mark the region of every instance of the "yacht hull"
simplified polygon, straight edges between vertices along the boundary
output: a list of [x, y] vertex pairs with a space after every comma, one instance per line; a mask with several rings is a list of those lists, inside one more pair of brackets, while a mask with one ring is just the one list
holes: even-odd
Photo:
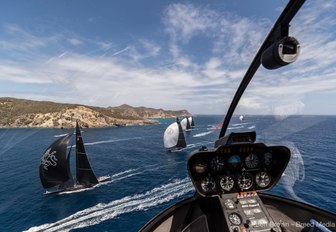
[[[91, 186], [75, 185], [70, 188], [60, 189], [59, 189], [52, 191], [47, 191], [43, 194], [46, 195], [53, 195], [61, 193], [69, 193], [84, 189], [88, 189], [93, 187], [96, 185]], [[111, 179], [109, 176], [101, 176], [103, 177], [99, 177], [98, 180], [99, 183], [98, 184], [105, 182]]]

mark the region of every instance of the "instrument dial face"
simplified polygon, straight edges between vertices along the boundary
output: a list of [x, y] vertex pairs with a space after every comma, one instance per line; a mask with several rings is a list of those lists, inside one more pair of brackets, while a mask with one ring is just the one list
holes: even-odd
[[206, 192], [206, 194], [214, 192], [216, 188], [216, 184], [214, 180], [211, 176], [209, 176], [204, 179], [203, 179], [201, 183], [201, 187], [205, 194]]
[[224, 175], [221, 179], [220, 181], [220, 185], [222, 189], [226, 191], [230, 191], [234, 186], [234, 180], [232, 176], [228, 175]]
[[217, 173], [223, 171], [225, 165], [224, 160], [224, 158], [220, 156], [217, 156], [213, 158], [210, 163], [211, 168], [213, 172]]
[[241, 190], [246, 190], [250, 189], [253, 183], [253, 177], [250, 173], [246, 172], [239, 175], [238, 180], [238, 186], [239, 186]]
[[264, 164], [266, 167], [270, 167], [272, 165], [273, 161], [273, 157], [272, 153], [268, 152], [264, 154], [263, 158]]
[[247, 156], [246, 156], [245, 160], [245, 164], [247, 168], [252, 169], [257, 168], [259, 165], [259, 157], [255, 154], [252, 153], [250, 154]]
[[230, 222], [234, 225], [238, 225], [237, 226], [241, 224], [242, 222], [240, 215], [239, 215], [236, 213], [231, 213], [228, 217]]
[[265, 172], [259, 172], [258, 174], [257, 172], [256, 179], [256, 183], [259, 187], [263, 188], [267, 187], [270, 183], [271, 182], [271, 178], [269, 174]]

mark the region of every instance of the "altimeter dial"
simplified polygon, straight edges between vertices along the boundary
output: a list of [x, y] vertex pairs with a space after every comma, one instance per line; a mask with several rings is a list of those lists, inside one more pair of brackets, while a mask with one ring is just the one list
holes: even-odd
[[250, 189], [253, 183], [253, 177], [250, 173], [246, 172], [239, 175], [238, 180], [238, 185], [241, 190], [246, 190]]
[[216, 184], [214, 179], [210, 176], [209, 176], [204, 179], [203, 179], [201, 183], [201, 187], [205, 194], [208, 194], [214, 192], [216, 188]]
[[252, 153], [250, 154], [247, 156], [246, 156], [245, 160], [245, 164], [247, 168], [252, 169], [256, 168], [258, 167], [260, 162], [259, 163], [259, 158], [256, 154]]
[[224, 168], [225, 165], [223, 157], [219, 156], [215, 156], [211, 161], [210, 164], [212, 171], [216, 173], [221, 172]]
[[267, 187], [270, 183], [271, 182], [271, 178], [269, 174], [265, 172], [260, 172], [256, 174], [256, 183], [259, 187], [263, 188]]
[[234, 186], [234, 180], [232, 176], [228, 175], [224, 175], [221, 179], [220, 181], [220, 185], [222, 189], [226, 191], [230, 191]]

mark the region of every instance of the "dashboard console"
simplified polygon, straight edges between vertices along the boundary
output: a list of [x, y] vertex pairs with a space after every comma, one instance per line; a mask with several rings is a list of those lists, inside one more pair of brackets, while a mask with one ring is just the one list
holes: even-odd
[[244, 143], [242, 144], [236, 144], [222, 145], [216, 148], [212, 149], [203, 148], [198, 151], [191, 153], [188, 163], [188, 171], [194, 185], [199, 195], [206, 197], [220, 196], [224, 194], [248, 191], [262, 191], [267, 190], [274, 186], [280, 178], [288, 163], [290, 158], [290, 151], [287, 147], [281, 146], [267, 146], [262, 143]]
[[276, 232], [282, 230], [274, 222], [265, 208], [257, 193], [271, 188], [277, 183], [284, 171], [290, 159], [290, 150], [284, 146], [267, 146], [262, 143], [254, 143], [255, 137], [253, 133], [236, 133], [229, 136], [220, 141], [221, 143], [218, 147], [211, 149], [204, 147], [197, 151], [191, 153], [188, 162], [188, 172], [194, 186], [201, 197], [217, 197], [220, 203], [225, 219], [228, 231], [233, 232], [266, 231], [271, 231]]

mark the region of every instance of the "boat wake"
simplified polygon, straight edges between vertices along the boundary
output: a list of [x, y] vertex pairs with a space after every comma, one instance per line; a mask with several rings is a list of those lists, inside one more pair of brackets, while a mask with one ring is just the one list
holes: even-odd
[[202, 137], [212, 133], [214, 131], [207, 131], [209, 132], [204, 132], [193, 135], [193, 137]]
[[236, 126], [228, 127], [227, 130], [230, 130], [241, 129], [245, 127], [242, 125], [240, 126]]
[[[100, 144], [112, 143], [116, 142], [127, 141], [132, 140], [143, 139], [143, 137], [134, 137], [130, 138], [118, 139], [104, 140], [92, 142], [87, 142], [83, 144], [86, 146], [92, 146]], [[72, 146], [68, 146], [67, 148], [71, 148], [71, 147], [73, 148], [77, 146], [74, 143]]]
[[232, 124], [233, 127], [240, 126], [244, 125], [251, 124], [250, 122], [246, 122], [242, 123], [236, 123]]
[[94, 206], [77, 212], [63, 219], [53, 223], [49, 223], [38, 226], [32, 227], [27, 230], [28, 232], [47, 231], [69, 231], [75, 229], [82, 228], [98, 224], [104, 221], [112, 219], [119, 215], [131, 212], [148, 210], [150, 208], [172, 200], [181, 196], [194, 190], [189, 178], [185, 178], [183, 179], [178, 179], [174, 180], [170, 183], [162, 185], [146, 192], [141, 194], [136, 194], [131, 196], [127, 196], [117, 200], [112, 201], [106, 204], [104, 203], [100, 203]]
[[140, 168], [138, 169], [131, 169], [114, 174], [110, 176], [108, 175], [100, 177], [98, 178], [107, 178], [109, 179], [105, 181], [91, 187], [87, 188], [80, 189], [76, 190], [68, 191], [64, 191], [56, 194], [56, 195], [60, 195], [71, 194], [81, 192], [90, 191], [94, 189], [102, 186], [107, 185], [114, 182], [128, 178], [133, 176], [136, 175], [142, 174], [144, 171], [140, 171], [139, 172]]
[[58, 138], [59, 137], [63, 137], [67, 135], [67, 133], [63, 134], [55, 135], [52, 137]]
[[192, 144], [188, 144], [186, 148], [187, 149], [193, 148], [196, 147], [200, 147], [205, 146], [209, 144], [213, 144], [213, 141], [205, 141], [201, 142]]
[[143, 139], [143, 137], [134, 137], [130, 138], [119, 139], [103, 140], [94, 142], [84, 143], [85, 146], [90, 146], [99, 144], [110, 143], [118, 142], [123, 141], [134, 140], [139, 139]]
[[1, 146], [0, 155], [0, 161], [2, 161], [9, 150], [10, 150], [15, 147], [26, 139], [31, 137], [31, 136], [35, 134], [40, 130], [32, 130], [27, 133], [16, 133], [9, 135], [7, 135], [7, 132], [10, 130], [8, 129], [6, 130], [0, 134], [0, 148]]

